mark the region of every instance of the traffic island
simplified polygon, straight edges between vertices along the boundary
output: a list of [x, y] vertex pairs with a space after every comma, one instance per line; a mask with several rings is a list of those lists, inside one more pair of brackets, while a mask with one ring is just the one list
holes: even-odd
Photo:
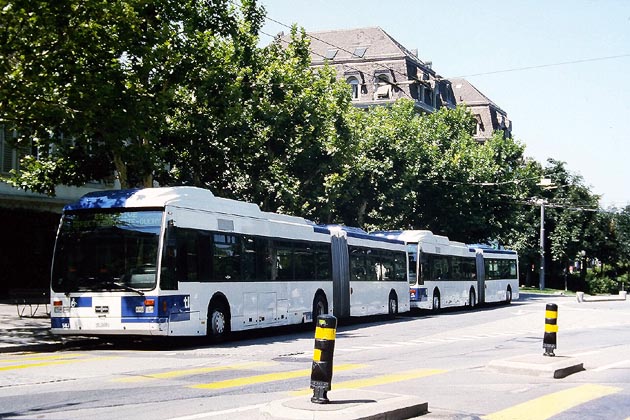
[[261, 418], [277, 420], [341, 420], [364, 419], [406, 419], [420, 416], [428, 412], [428, 403], [416, 397], [404, 395], [362, 390], [341, 389], [328, 392], [329, 404], [315, 404], [303, 396], [271, 402], [260, 410]]
[[576, 297], [578, 302], [582, 303], [583, 302], [591, 302], [614, 301], [625, 301], [627, 297], [627, 291], [620, 291], [618, 295], [585, 295], [584, 292], [576, 292]]
[[560, 356], [550, 357], [546, 357], [541, 354], [533, 354], [529, 355], [519, 356], [507, 359], [491, 361], [488, 365], [488, 368], [494, 371], [502, 373], [547, 377], [558, 379], [563, 378], [577, 372], [584, 370], [583, 363], [572, 357]]

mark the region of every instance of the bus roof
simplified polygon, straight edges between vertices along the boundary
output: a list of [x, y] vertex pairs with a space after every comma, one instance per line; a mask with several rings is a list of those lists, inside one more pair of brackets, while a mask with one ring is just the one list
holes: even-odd
[[364, 230], [360, 228], [334, 224], [328, 225], [318, 225], [332, 233], [343, 231], [349, 237], [369, 240], [376, 241], [393, 243], [400, 244], [404, 244], [404, 241], [392, 236], [385, 236], [377, 235], [369, 233]]
[[305, 224], [314, 226], [314, 223], [300, 217], [261, 211], [257, 204], [217, 197], [210, 190], [194, 187], [180, 186], [178, 187], [167, 187], [123, 190], [114, 190], [94, 192], [85, 195], [75, 202], [65, 206], [63, 211], [70, 211], [96, 209], [164, 208], [168, 205], [179, 207], [218, 212], [278, 221], [288, 223]]

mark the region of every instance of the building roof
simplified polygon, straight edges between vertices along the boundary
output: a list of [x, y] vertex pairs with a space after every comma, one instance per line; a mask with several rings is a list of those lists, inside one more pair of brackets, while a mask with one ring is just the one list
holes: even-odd
[[407, 57], [423, 66], [427, 66], [414, 53], [407, 49], [399, 43], [380, 27], [361, 28], [315, 32], [311, 32], [307, 34], [311, 42], [311, 59], [314, 64], [322, 62], [326, 59], [336, 61], [360, 61], [374, 59], [382, 60], [388, 58], [402, 58]]
[[473, 85], [465, 79], [461, 78], [453, 78], [450, 79], [457, 104], [464, 104], [468, 106], [490, 106], [495, 108], [502, 113], [506, 114], [502, 109], [480, 91]]

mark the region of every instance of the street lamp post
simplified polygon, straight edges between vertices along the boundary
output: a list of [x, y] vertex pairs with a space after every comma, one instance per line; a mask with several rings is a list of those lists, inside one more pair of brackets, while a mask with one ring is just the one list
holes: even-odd
[[545, 205], [545, 201], [541, 199], [542, 200], [537, 200], [541, 210], [540, 215], [540, 260], [539, 283], [539, 289], [544, 291], [545, 287], [545, 236], [544, 219]]

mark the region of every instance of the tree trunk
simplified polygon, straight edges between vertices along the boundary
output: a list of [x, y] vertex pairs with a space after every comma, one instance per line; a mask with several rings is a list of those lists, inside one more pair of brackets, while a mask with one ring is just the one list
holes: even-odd
[[363, 226], [366, 209], [368, 204], [366, 200], [363, 200], [360, 205], [357, 212], [357, 224], [358, 228]]
[[129, 188], [128, 181], [126, 164], [123, 162], [122, 158], [118, 152], [113, 152], [113, 158], [114, 164], [117, 172], [119, 181], [121, 186], [121, 189], [125, 189]]
[[143, 186], [146, 188], [152, 188], [153, 186], [153, 178], [152, 174], [146, 174], [143, 178]]

